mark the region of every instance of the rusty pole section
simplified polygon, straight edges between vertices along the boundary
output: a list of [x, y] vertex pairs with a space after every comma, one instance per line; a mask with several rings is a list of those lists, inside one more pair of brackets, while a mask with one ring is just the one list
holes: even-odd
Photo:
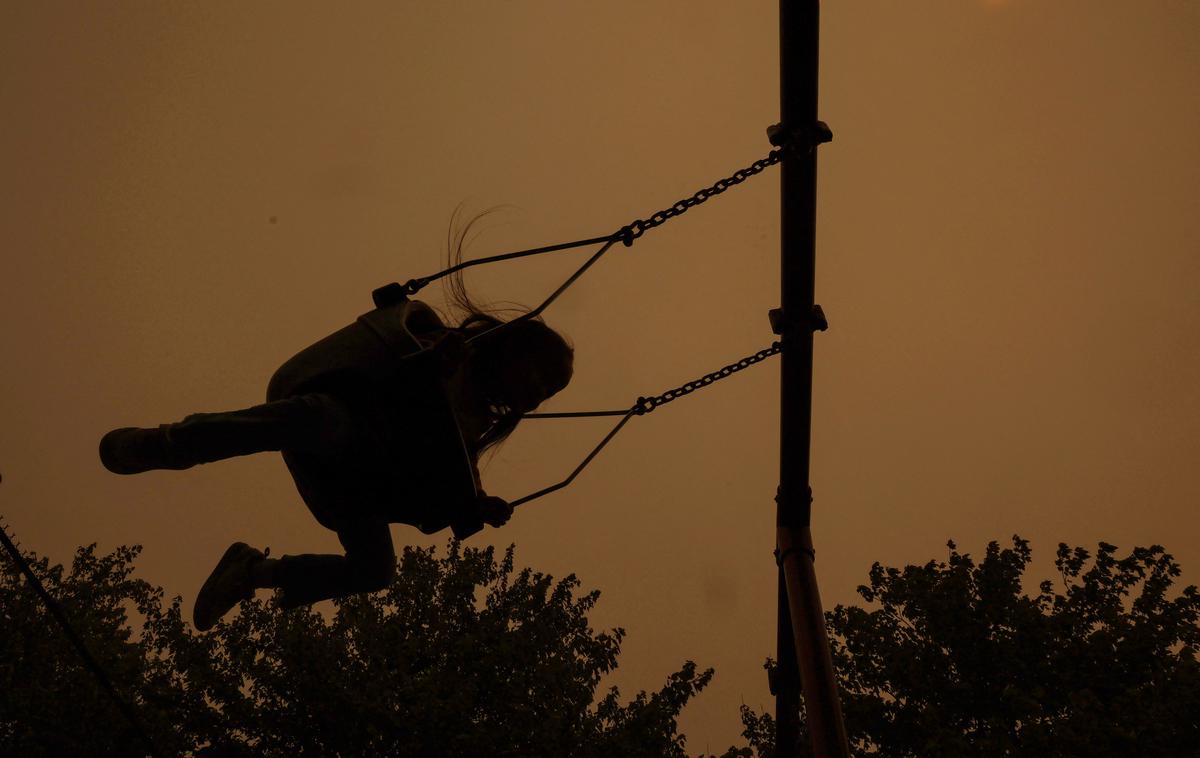
[[[813, 331], [826, 328], [824, 316], [814, 302], [817, 145], [832, 138], [826, 126], [817, 120], [820, 0], [780, 0], [781, 126], [774, 132], [797, 147], [781, 162], [781, 309], [772, 314], [773, 328], [782, 335], [781, 388], [781, 460], [779, 493], [777, 499], [777, 548], [780, 565], [779, 663], [776, 681], [778, 725], [777, 746], [779, 757], [795, 755], [795, 669], [784, 665], [798, 665], [813, 755], [820, 758], [827, 756], [850, 756], [815, 573], [810, 523], [811, 491], [809, 486], [813, 353]], [[794, 655], [783, 648], [794, 643]]]

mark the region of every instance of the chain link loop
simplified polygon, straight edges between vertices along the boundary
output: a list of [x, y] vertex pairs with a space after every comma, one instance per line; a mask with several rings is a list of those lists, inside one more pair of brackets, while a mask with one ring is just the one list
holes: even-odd
[[632, 246], [633, 242], [647, 231], [656, 227], [696, 206], [760, 173], [767, 168], [780, 162], [789, 150], [789, 145], [771, 151], [765, 158], [756, 161], [748, 167], [738, 170], [730, 177], [719, 180], [709, 187], [696, 192], [691, 196], [678, 201], [670, 207], [655, 213], [648, 219], [638, 219], [623, 227], [616, 234], [626, 247]]
[[776, 341], [769, 347], [729, 365], [653, 397], [639, 397], [633, 408], [635, 415], [644, 415], [651, 412], [656, 408], [734, 374], [782, 351], [782, 342]]

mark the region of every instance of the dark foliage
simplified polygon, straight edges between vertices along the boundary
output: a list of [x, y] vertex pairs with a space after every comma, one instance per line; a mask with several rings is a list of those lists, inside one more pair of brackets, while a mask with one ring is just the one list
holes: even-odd
[[[580, 594], [574, 576], [559, 581], [530, 570], [514, 571], [512, 548], [498, 562], [491, 550], [464, 549], [452, 542], [443, 558], [431, 550], [407, 549], [391, 589], [337, 603], [331, 621], [311, 610], [280, 612], [269, 599], [244, 603], [240, 613], [208, 634], [197, 634], [182, 619], [179, 597], [165, 605], [162, 590], [130, 576], [138, 548], [124, 548], [100, 557], [93, 547], [79, 549], [69, 573], [41, 558], [33, 567], [141, 715], [163, 754], [236, 755], [685, 756], [675, 719], [685, 705], [713, 676], [687, 661], [657, 693], [642, 693], [623, 705], [615, 687], [596, 699], [600, 679], [615, 668], [624, 631], [594, 632], [586, 620], [599, 592]], [[5, 755], [136, 755], [137, 738], [7, 560], [0, 580], [0, 750]], [[130, 610], [144, 621], [136, 634], [129, 624]]]
[[[873, 565], [868, 584], [857, 591], [874, 609], [840, 605], [826, 614], [852, 752], [887, 756], [1200, 756], [1200, 596], [1194, 586], [1170, 592], [1181, 568], [1161, 547], [1137, 548], [1121, 559], [1114, 545], [1101, 543], [1094, 557], [1086, 549], [1060, 544], [1055, 563], [1062, 580], [1058, 592], [1051, 580], [1040, 583], [1036, 594], [1023, 594], [1021, 582], [1032, 555], [1027, 541], [1014, 536], [1011, 549], [991, 542], [979, 564], [949, 543], [949, 560], [899, 569]], [[748, 736], [763, 754], [771, 754], [772, 717], [743, 710]]]
[[[339, 603], [331, 620], [311, 611], [278, 612], [271, 600], [245, 603], [240, 614], [207, 635], [196, 635], [182, 619], [179, 598], [165, 605], [161, 590], [131, 576], [136, 547], [98, 556], [92, 546], [78, 551], [70, 571], [34, 559], [35, 571], [65, 607], [77, 629], [138, 709], [163, 753], [211, 755], [343, 754], [376, 755], [683, 756], [676, 716], [713, 675], [688, 662], [659, 690], [622, 704], [615, 689], [596, 697], [600, 679], [615, 668], [623, 631], [594, 632], [586, 619], [599, 594], [578, 594], [579, 581], [514, 570], [511, 548], [498, 562], [491, 550], [463, 549], [453, 542], [443, 558], [431, 550], [406, 550], [397, 580], [388, 591]], [[1032, 557], [1028, 544], [1016, 536], [1010, 549], [991, 543], [979, 564], [951, 544], [948, 560], [897, 569], [873, 565], [869, 585], [858, 588], [868, 607], [839, 606], [826, 614], [853, 752], [889, 756], [1039, 755], [1200, 755], [1200, 598], [1194, 586], [1171, 592], [1181, 569], [1161, 547], [1137, 548], [1121, 559], [1103, 542], [1096, 554], [1060, 544], [1056, 562], [1063, 586], [1043, 581], [1035, 595], [1022, 592], [1021, 581]], [[136, 737], [7, 560], [0, 576], [0, 755], [136, 755]], [[723, 758], [773, 755], [773, 718], [742, 708], [747, 747], [727, 750]], [[128, 620], [131, 614], [144, 621], [135, 633]]]

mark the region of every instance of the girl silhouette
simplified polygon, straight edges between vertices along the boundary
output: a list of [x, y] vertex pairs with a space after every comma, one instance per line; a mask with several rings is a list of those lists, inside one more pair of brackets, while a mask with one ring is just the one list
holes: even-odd
[[[198, 464], [266, 451], [280, 451], [301, 497], [318, 522], [337, 534], [345, 555], [285, 555], [277, 559], [247, 544], [235, 541], [226, 551], [198, 593], [192, 616], [197, 630], [205, 631], [257, 588], [279, 588], [279, 606], [290, 609], [330, 598], [384, 589], [393, 577], [396, 559], [389, 523], [409, 524], [429, 535], [448, 527], [462, 540], [487, 525], [501, 527], [513, 512], [507, 502], [482, 491], [478, 470], [479, 455], [503, 442], [524, 415], [567, 385], [573, 373], [573, 349], [566, 340], [538, 319], [504, 321], [472, 302], [459, 272], [448, 279], [449, 301], [463, 314], [457, 326], [447, 326], [428, 304], [407, 299], [395, 283], [374, 292], [376, 308], [285, 362], [269, 380], [266, 404], [226, 412], [193, 414], [176, 423], [150, 428], [119, 428], [104, 435], [98, 448], [103, 466], [117, 474], [133, 474], [156, 469], [186, 469]], [[453, 262], [461, 262], [463, 239], [478, 217], [467, 224], [451, 247]]]

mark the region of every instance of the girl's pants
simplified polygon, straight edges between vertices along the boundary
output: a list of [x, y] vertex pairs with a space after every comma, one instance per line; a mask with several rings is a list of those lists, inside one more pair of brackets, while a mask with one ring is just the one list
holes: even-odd
[[320, 600], [387, 588], [395, 572], [396, 556], [388, 523], [362, 513], [361, 503], [354, 502], [356, 459], [368, 454], [369, 431], [360, 424], [346, 403], [327, 393], [310, 393], [231, 412], [192, 414], [179, 423], [161, 426], [171, 454], [188, 463], [203, 463], [265, 451], [281, 451], [306, 502], [321, 523], [336, 532], [346, 554], [322, 554], [284, 555], [276, 565], [275, 584], [284, 591], [279, 603], [286, 608], [311, 604]]

